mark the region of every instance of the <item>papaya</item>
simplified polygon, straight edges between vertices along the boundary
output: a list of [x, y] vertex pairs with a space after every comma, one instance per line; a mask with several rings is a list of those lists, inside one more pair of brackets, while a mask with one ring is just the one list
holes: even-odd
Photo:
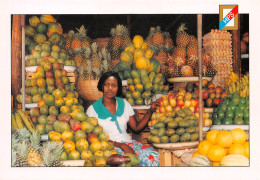
[[140, 158], [136, 155], [131, 153], [127, 153], [124, 155], [130, 158], [130, 162], [126, 163], [126, 165], [131, 166], [135, 166], [139, 164], [140, 162]]
[[153, 58], [150, 58], [150, 66], [149, 71], [159, 73], [160, 71], [160, 63], [157, 59]]
[[132, 70], [131, 72], [132, 78], [140, 78], [139, 74], [137, 70]]

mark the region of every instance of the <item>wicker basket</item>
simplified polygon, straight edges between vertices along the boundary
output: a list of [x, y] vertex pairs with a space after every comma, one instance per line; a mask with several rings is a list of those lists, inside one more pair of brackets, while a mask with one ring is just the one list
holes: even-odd
[[94, 101], [100, 99], [102, 96], [104, 94], [97, 89], [98, 80], [87, 80], [85, 81], [78, 81], [77, 84], [78, 92], [81, 97], [86, 100], [90, 100]]

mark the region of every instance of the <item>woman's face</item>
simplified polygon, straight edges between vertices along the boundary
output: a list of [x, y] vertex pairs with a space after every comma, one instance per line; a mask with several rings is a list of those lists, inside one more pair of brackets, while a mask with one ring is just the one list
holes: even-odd
[[103, 91], [103, 96], [107, 97], [108, 98], [113, 98], [117, 95], [118, 87], [118, 83], [116, 78], [112, 76], [110, 77], [105, 81], [103, 89], [104, 93]]

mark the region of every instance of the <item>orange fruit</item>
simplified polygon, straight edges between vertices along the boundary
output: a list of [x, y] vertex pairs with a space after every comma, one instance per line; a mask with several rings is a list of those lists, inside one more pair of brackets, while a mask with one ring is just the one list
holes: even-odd
[[222, 146], [218, 145], [213, 145], [209, 148], [208, 153], [208, 158], [212, 161], [219, 161], [226, 155], [225, 150]]
[[224, 148], [226, 155], [230, 154], [229, 153], [229, 148]]
[[229, 154], [234, 154], [245, 155], [245, 149], [243, 145], [241, 144], [232, 144], [229, 149]]
[[208, 140], [211, 144], [215, 145], [213, 144], [216, 144], [216, 136], [219, 132], [219, 130], [210, 130], [206, 135], [206, 140]]
[[247, 138], [246, 132], [243, 130], [239, 128], [234, 128], [236, 129], [233, 129], [229, 132], [231, 133], [233, 138], [233, 142], [234, 144], [238, 143], [241, 144], [245, 143], [245, 142]]
[[233, 142], [233, 138], [231, 133], [230, 132], [225, 130], [221, 130], [216, 136], [216, 140], [217, 144], [223, 147], [229, 147], [231, 146]]
[[205, 140], [204, 140], [200, 142], [198, 146], [198, 153], [202, 155], [207, 155], [209, 149], [212, 145], [209, 141]]
[[249, 157], [249, 141], [246, 141], [243, 145], [243, 146], [245, 150], [245, 155], [248, 159]]
[[68, 140], [73, 140], [73, 133], [70, 131], [65, 131], [61, 134], [61, 138], [63, 142], [67, 141]]
[[68, 153], [72, 151], [73, 150], [75, 150], [75, 143], [73, 141], [69, 140], [68, 140], [64, 142], [63, 146], [66, 152]]
[[212, 166], [219, 166], [220, 162], [218, 161], [213, 161], [212, 164]]
[[199, 152], [194, 152], [192, 156], [192, 158], [196, 156], [197, 155], [199, 155]]

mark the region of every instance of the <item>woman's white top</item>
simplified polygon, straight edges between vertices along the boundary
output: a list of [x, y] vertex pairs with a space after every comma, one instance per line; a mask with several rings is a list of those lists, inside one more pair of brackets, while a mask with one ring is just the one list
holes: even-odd
[[[124, 99], [125, 106], [123, 115], [121, 117], [117, 117], [117, 121], [118, 121], [120, 129], [122, 130], [122, 133], [119, 132], [115, 123], [116, 122], [110, 121], [112, 117], [110, 117], [104, 120], [98, 118], [98, 115], [94, 109], [92, 105], [88, 108], [86, 114], [90, 117], [96, 117], [98, 120], [98, 124], [103, 127], [103, 131], [108, 133], [110, 137], [110, 140], [120, 142], [124, 141], [125, 142], [130, 142], [131, 140], [131, 139], [130, 135], [126, 132], [127, 128], [127, 124], [129, 121], [129, 117], [134, 115], [135, 113], [131, 105], [125, 100]], [[117, 106], [118, 108], [118, 103]]]

